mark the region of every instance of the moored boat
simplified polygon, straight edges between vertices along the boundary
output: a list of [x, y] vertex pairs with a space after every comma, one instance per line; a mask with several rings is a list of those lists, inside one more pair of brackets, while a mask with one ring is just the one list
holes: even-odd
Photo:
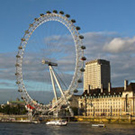
[[32, 121], [33, 124], [39, 124], [41, 122], [39, 121]]
[[104, 124], [92, 124], [92, 127], [106, 127], [106, 125]]
[[62, 126], [66, 126], [67, 125], [67, 121], [63, 120], [54, 120], [46, 122], [46, 125], [51, 125]]

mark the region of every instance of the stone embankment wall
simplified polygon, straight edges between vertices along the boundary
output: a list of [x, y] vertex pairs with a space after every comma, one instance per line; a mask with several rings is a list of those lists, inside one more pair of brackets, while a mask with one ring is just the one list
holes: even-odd
[[[127, 116], [113, 117], [107, 117], [103, 116], [101, 117], [97, 117], [81, 116], [76, 116], [72, 117], [59, 117], [59, 119], [63, 118], [68, 120], [69, 122], [73, 121], [78, 122], [83, 122], [98, 123], [107, 123], [114, 124], [112, 123], [117, 124], [135, 124], [135, 117], [131, 116]], [[26, 120], [30, 119], [28, 117], [28, 115], [8, 115], [0, 114], [0, 121], [5, 120]], [[53, 119], [57, 119], [54, 117], [43, 117], [43, 119], [42, 117], [43, 121], [51, 120]], [[33, 119], [35, 119], [34, 117]], [[36, 119], [38, 119], [37, 117]]]
[[119, 124], [135, 124], [135, 117], [129, 116], [114, 117], [95, 117], [81, 116], [75, 116], [75, 120], [79, 122], [84, 122], [99, 123], [109, 123], [112, 124], [110, 123]]
[[28, 119], [28, 115], [10, 115], [0, 114], [0, 120], [11, 120], [16, 119], [14, 120], [19, 120], [23, 119], [24, 120]]

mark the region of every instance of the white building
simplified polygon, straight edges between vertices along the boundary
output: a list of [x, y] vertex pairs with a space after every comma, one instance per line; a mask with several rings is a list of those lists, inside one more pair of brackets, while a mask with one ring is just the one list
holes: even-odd
[[84, 80], [84, 90], [88, 90], [89, 91], [91, 89], [104, 88], [108, 88], [108, 82], [109, 84], [111, 80], [110, 79], [110, 62], [105, 60], [99, 59], [95, 60], [94, 60], [86, 63], [85, 65]]
[[92, 116], [114, 116], [131, 115], [135, 115], [135, 83], [130, 83], [128, 86], [128, 83], [125, 79], [125, 83], [124, 87], [120, 87], [112, 88], [111, 87], [107, 89], [102, 89], [104, 90], [98, 89], [91, 90], [90, 89], [89, 94], [87, 90], [83, 93], [81, 98], [79, 100], [79, 108], [82, 112], [83, 115]]

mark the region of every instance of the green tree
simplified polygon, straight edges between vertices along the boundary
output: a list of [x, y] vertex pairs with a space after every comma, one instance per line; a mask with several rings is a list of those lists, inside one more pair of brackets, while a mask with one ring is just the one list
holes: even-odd
[[6, 114], [14, 114], [17, 115], [15, 114], [21, 115], [22, 114], [26, 114], [27, 112], [26, 108], [24, 106], [20, 106], [19, 104], [16, 106], [5, 105], [4, 107], [0, 107], [0, 112]]

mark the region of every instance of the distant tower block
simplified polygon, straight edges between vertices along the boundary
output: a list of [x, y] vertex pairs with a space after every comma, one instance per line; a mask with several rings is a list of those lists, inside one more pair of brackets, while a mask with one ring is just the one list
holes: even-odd
[[94, 60], [92, 61], [86, 62], [85, 66], [84, 79], [84, 90], [87, 90], [101, 88], [99, 89], [103, 88], [108, 89], [108, 82], [109, 84], [111, 80], [110, 77], [111, 79], [110, 66], [110, 62], [106, 60], [100, 59], [96, 59], [98, 60]]

